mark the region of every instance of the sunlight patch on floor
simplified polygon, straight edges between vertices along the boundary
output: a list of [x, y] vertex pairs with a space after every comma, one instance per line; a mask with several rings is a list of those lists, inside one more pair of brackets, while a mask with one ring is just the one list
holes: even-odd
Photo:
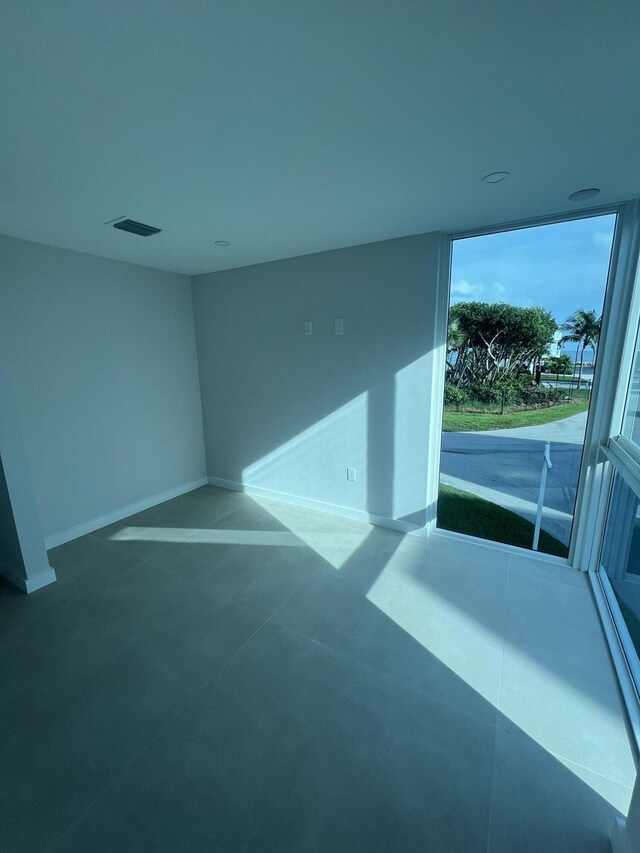
[[367, 593], [367, 599], [403, 630], [419, 643], [486, 700], [496, 707], [498, 703], [502, 640], [491, 627], [485, 627], [477, 618], [465, 614], [458, 606], [439, 595], [426, 584], [405, 572], [399, 573], [388, 567], [380, 574]]
[[[187, 540], [192, 540], [194, 545], [207, 544], [219, 544], [285, 547], [305, 547], [309, 544], [305, 539], [304, 534], [298, 534], [287, 531], [273, 531], [234, 529], [206, 529], [200, 530], [177, 528], [161, 528], [127, 527], [108, 537], [113, 541], [150, 541], [187, 544]], [[316, 544], [335, 545], [335, 534], [312, 534]]]
[[197, 531], [193, 528], [150, 527], [126, 526], [106, 537], [112, 541], [126, 542], [129, 541], [148, 541], [174, 543], [182, 542]]
[[[503, 643], [507, 565], [497, 565], [490, 549], [468, 551], [456, 542], [450, 553], [442, 548], [442, 542], [381, 532], [379, 528], [269, 501], [254, 500], [287, 530], [208, 529], [126, 526], [110, 535], [111, 540], [224, 545], [312, 548], [338, 571], [362, 567], [374, 576], [365, 598], [496, 709], [623, 814], [627, 809], [635, 771], [630, 752], [628, 761], [621, 748], [621, 720], [614, 701], [610, 701], [606, 677], [600, 681], [582, 673], [574, 685], [561, 663], [551, 665], [535, 644], [542, 641], [533, 621], [530, 644]], [[615, 772], [605, 763], [608, 750], [616, 757]], [[522, 619], [534, 618], [523, 610]], [[527, 608], [526, 600], [517, 606]]]
[[[515, 725], [622, 813], [626, 813], [635, 776], [635, 767], [622, 725], [613, 678], [577, 674], [578, 681], [573, 684], [560, 663], [555, 671], [544, 657], [539, 658], [535, 644], [542, 639], [533, 630], [530, 648], [520, 648], [502, 638], [499, 601], [492, 603], [485, 587], [491, 576], [476, 568], [482, 577], [475, 583], [459, 557], [441, 571], [425, 568], [429, 561], [429, 544], [422, 550], [411, 543], [409, 550], [400, 546], [379, 574], [367, 593], [367, 599]], [[599, 658], [592, 664], [598, 669], [606, 665]], [[500, 585], [496, 583], [492, 592], [497, 595]]]

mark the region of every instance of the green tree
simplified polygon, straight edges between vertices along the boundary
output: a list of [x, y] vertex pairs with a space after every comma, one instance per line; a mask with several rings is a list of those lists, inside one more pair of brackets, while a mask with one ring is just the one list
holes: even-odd
[[586, 348], [590, 347], [596, 351], [599, 340], [602, 318], [598, 318], [595, 311], [577, 310], [567, 318], [566, 322], [561, 325], [561, 331], [565, 332], [558, 343], [563, 344], [570, 342], [577, 343], [574, 367], [574, 375], [578, 362], [578, 354], [580, 354], [580, 363], [578, 379], [578, 387], [579, 387], [582, 374], [584, 353]]
[[543, 308], [523, 308], [503, 303], [461, 302], [451, 307], [449, 314], [449, 323], [447, 369], [447, 380], [456, 386], [465, 387], [472, 385], [491, 385], [498, 377], [531, 369], [531, 364], [546, 353], [557, 329], [557, 325], [552, 315]]
[[546, 363], [549, 372], [562, 375], [570, 373], [573, 367], [573, 363], [570, 357], [567, 353], [561, 353], [560, 355], [547, 358]]

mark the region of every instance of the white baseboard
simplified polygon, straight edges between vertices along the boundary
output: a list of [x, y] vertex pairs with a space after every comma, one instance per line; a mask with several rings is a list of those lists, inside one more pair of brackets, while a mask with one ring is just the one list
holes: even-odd
[[434, 527], [433, 534], [440, 538], [445, 538], [459, 541], [479, 547], [482, 547], [509, 553], [518, 556], [526, 556], [558, 566], [567, 567], [571, 567], [567, 559], [526, 548], [493, 541], [493, 540], [484, 539], [467, 534], [460, 533], [442, 528]]
[[354, 520], [361, 521], [406, 533], [410, 533], [418, 535], [426, 535], [426, 528], [409, 522], [325, 502], [251, 485], [210, 476], [208, 480], [209, 484], [223, 488], [292, 505], [315, 510]]
[[18, 588], [27, 593], [31, 593], [57, 580], [54, 569], [50, 567], [49, 568], [29, 578], [25, 578], [10, 570], [3, 569], [2, 574], [8, 581]]
[[205, 477], [152, 496], [120, 508], [110, 513], [103, 515], [50, 536], [45, 539], [45, 546], [47, 550], [63, 544], [141, 511], [145, 510], [171, 499], [208, 484], [208, 479]]

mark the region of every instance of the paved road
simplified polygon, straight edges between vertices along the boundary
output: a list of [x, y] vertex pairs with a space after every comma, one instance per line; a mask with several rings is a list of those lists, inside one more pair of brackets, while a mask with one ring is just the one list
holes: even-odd
[[[573, 382], [558, 380], [557, 382], [554, 380], [546, 380], [543, 375], [541, 382], [541, 387], [552, 389], [556, 388], [563, 389], [570, 389], [577, 390], [577, 382], [574, 380]], [[590, 386], [589, 384], [585, 383], [584, 378], [580, 385], [580, 390], [589, 390]]]
[[586, 412], [544, 425], [482, 432], [445, 432], [442, 437], [441, 478], [444, 483], [458, 487], [498, 504], [534, 522], [536, 513], [544, 446], [546, 441], [550, 441], [553, 467], [548, 476], [542, 524], [543, 528], [566, 544], [569, 540], [587, 416]]

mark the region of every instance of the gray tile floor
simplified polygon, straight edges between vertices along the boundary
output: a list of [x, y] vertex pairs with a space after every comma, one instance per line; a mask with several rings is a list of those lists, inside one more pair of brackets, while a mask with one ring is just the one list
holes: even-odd
[[605, 851], [613, 816], [627, 807], [634, 774], [620, 699], [586, 579], [570, 569], [439, 536], [426, 540], [207, 486], [51, 551], [59, 582], [28, 597], [0, 585], [0, 850], [5, 851], [118, 851], [257, 851], [360, 851], [499, 852]]

